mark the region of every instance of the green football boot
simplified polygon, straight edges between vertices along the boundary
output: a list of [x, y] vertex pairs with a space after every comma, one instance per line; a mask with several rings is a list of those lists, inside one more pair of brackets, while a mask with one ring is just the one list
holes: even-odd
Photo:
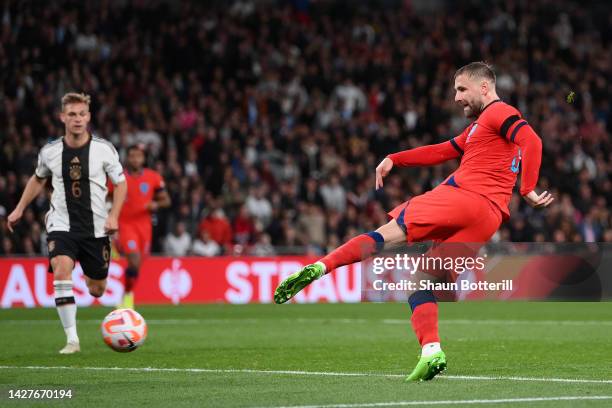
[[291, 275], [279, 284], [274, 293], [274, 303], [281, 304], [286, 302], [289, 300], [310, 283], [324, 275], [324, 270], [322, 266], [318, 264], [311, 264], [306, 266], [299, 271]]
[[447, 366], [445, 353], [443, 351], [439, 351], [428, 357], [421, 357], [415, 368], [405, 381], [409, 382], [414, 381], [427, 381], [433, 379], [436, 375], [445, 370]]

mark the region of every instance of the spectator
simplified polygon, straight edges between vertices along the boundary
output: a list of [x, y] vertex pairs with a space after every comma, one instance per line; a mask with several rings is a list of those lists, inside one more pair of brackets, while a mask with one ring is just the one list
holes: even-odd
[[264, 225], [264, 227], [268, 225], [271, 220], [272, 211], [272, 207], [269, 200], [264, 196], [265, 187], [259, 186], [251, 189], [250, 193], [247, 197], [245, 204], [249, 214]]
[[[543, 139], [544, 150], [539, 191], [555, 189], [556, 203], [540, 215], [519, 200], [512, 202], [512, 217], [495, 239], [572, 241], [610, 238], [612, 194], [612, 105], [610, 95], [612, 57], [609, 8], [606, 2], [555, 0], [553, 17], [545, 30], [538, 16], [550, 16], [550, 1], [496, 2], [495, 11], [476, 22], [473, 1], [437, 2], [427, 15], [406, 11], [398, 1], [363, 3], [355, 13], [337, 13], [334, 2], [314, 2], [305, 21], [285, 1], [270, 9], [265, 2], [206, 3], [188, 0], [167, 8], [166, 2], [47, 2], [43, 13], [35, 2], [8, 1], [3, 4], [0, 42], [0, 206], [11, 212], [36, 164], [37, 153], [50, 137], [60, 135], [63, 127], [57, 119], [57, 97], [75, 89], [92, 94], [92, 124], [95, 135], [112, 140], [122, 158], [128, 146], [139, 141], [149, 145], [148, 163], [163, 175], [174, 204], [172, 209], [155, 214], [154, 251], [163, 251], [164, 239], [179, 220], [185, 221], [187, 231], [198, 235], [203, 227], [225, 251], [235, 241], [252, 243], [264, 231], [275, 245], [313, 245], [315, 252], [334, 245], [352, 232], [369, 231], [393, 205], [437, 185], [457, 166], [454, 162], [423, 169], [394, 169], [381, 192], [373, 192], [373, 170], [381, 159], [391, 152], [449, 139], [467, 126], [464, 118], [447, 95], [456, 67], [473, 60], [487, 60], [495, 65], [501, 98], [517, 106]], [[15, 235], [0, 229], [3, 249], [14, 253], [26, 250], [25, 236], [31, 238], [34, 251], [44, 252], [44, 217], [49, 205], [46, 191], [36, 199]], [[245, 223], [243, 203], [253, 222], [253, 229]], [[470, 27], [469, 33], [457, 34], [456, 26]], [[567, 104], [565, 96], [575, 91], [575, 101]], [[85, 14], [92, 16], [84, 25], [78, 18]]]
[[207, 231], [211, 239], [213, 240], [222, 247], [231, 245], [232, 241], [232, 230], [224, 211], [222, 208], [214, 208], [208, 216], [201, 221], [199, 228], [200, 233], [203, 231]]
[[211, 239], [209, 235], [207, 230], [204, 229], [200, 231], [200, 237], [193, 242], [191, 249], [191, 253], [194, 255], [210, 257], [220, 255], [221, 251], [221, 248], [218, 243]]
[[241, 205], [239, 211], [234, 220], [233, 225], [233, 242], [237, 244], [244, 245], [248, 245], [252, 242], [255, 232], [255, 226], [251, 218], [248, 213], [247, 207], [245, 205]]
[[192, 240], [188, 232], [187, 234], [185, 223], [182, 221], [178, 221], [175, 225], [174, 231], [166, 236], [164, 244], [164, 251], [167, 255], [177, 257], [188, 255], [187, 254], [190, 249]]
[[257, 256], [271, 256], [275, 255], [275, 251], [273, 246], [271, 244], [271, 240], [269, 234], [261, 233], [258, 237], [255, 243], [252, 247], [250, 251], [251, 254]]
[[322, 185], [320, 189], [320, 193], [323, 199], [325, 206], [328, 210], [334, 210], [339, 212], [344, 213], [346, 209], [346, 192], [340, 183], [338, 176], [334, 174], [331, 176], [330, 180]]

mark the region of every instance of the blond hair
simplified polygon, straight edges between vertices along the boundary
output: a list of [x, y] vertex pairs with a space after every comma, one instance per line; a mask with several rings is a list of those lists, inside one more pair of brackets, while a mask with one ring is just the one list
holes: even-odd
[[84, 103], [89, 107], [91, 101], [91, 97], [84, 93], [80, 93], [72, 92], [64, 95], [61, 100], [62, 107], [62, 111], [64, 111], [66, 106], [70, 104], [79, 103]]

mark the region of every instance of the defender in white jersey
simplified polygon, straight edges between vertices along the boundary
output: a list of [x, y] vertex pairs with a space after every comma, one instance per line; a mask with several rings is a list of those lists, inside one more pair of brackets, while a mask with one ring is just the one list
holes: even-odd
[[[57, 310], [67, 337], [67, 344], [59, 353], [70, 354], [81, 350], [76, 328], [76, 307], [73, 290], [72, 274], [76, 261], [80, 261], [90, 294], [96, 297], [102, 296], [105, 290], [110, 257], [110, 237], [118, 228], [118, 217], [126, 196], [127, 186], [118, 154], [112, 144], [89, 133], [87, 126], [90, 120], [90, 97], [84, 94], [68, 93], [62, 99], [62, 110], [60, 117], [65, 126], [65, 136], [50, 142], [41, 149], [35, 173], [28, 182], [17, 206], [8, 218], [9, 230], [18, 222], [27, 206], [43, 189], [47, 178], [51, 177], [53, 189], [50, 208], [46, 216], [47, 239], [49, 252], [50, 268], [54, 275], [54, 291]], [[107, 176], [115, 186], [112, 207], [108, 215], [105, 206], [107, 191], [106, 182]]]

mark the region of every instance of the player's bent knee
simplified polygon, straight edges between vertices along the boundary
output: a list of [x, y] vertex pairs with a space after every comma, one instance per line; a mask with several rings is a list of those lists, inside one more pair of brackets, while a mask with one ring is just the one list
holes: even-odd
[[418, 306], [427, 303], [437, 303], [435, 296], [431, 290], [417, 290], [409, 296], [408, 302], [413, 312]]
[[399, 225], [395, 219], [383, 225], [375, 231], [380, 234], [384, 238], [384, 242], [388, 244], [392, 244], [403, 243], [406, 241], [406, 234], [402, 228]]
[[97, 282], [93, 283], [93, 282], [88, 283], [88, 287], [90, 295], [97, 298], [101, 297], [104, 294], [106, 286], [106, 282], [102, 282]]
[[105, 289], [106, 288], [97, 287], [97, 286], [95, 287], [90, 287], [89, 290], [90, 295], [97, 298], [103, 296]]
[[132, 278], [137, 278], [139, 274], [139, 269], [135, 267], [131, 266], [128, 266], [125, 271], [126, 276]]

